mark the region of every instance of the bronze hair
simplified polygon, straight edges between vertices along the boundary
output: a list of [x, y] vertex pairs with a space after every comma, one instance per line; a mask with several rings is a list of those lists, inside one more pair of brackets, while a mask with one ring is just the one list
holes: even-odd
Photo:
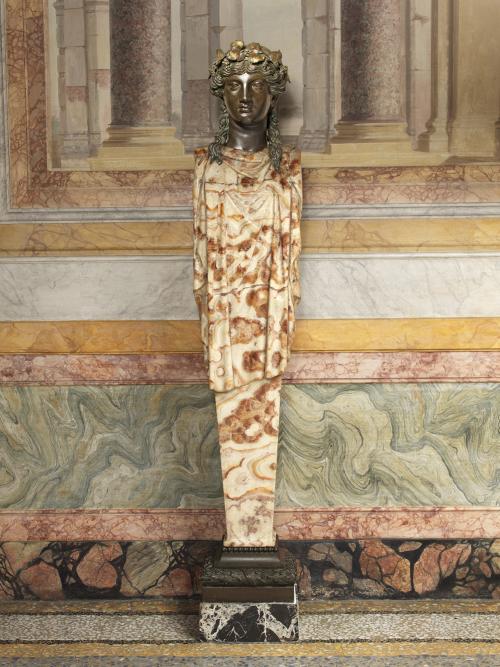
[[278, 97], [285, 92], [286, 84], [289, 80], [287, 67], [281, 61], [282, 55], [280, 51], [272, 51], [257, 43], [251, 43], [246, 45], [241, 41], [233, 41], [229, 51], [225, 53], [221, 50], [217, 50], [216, 59], [210, 68], [210, 92], [221, 99], [221, 110], [218, 127], [214, 140], [208, 147], [208, 153], [210, 161], [222, 162], [221, 151], [222, 147], [227, 144], [229, 136], [229, 115], [223, 98], [225, 80], [233, 74], [254, 73], [261, 73], [268, 85], [273, 101], [268, 117], [266, 136], [270, 158], [274, 168], [279, 171], [281, 166], [282, 148], [278, 117], [275, 102]]

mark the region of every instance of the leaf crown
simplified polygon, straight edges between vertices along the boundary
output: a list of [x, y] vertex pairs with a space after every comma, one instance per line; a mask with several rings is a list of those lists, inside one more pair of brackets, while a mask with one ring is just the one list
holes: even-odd
[[246, 45], [240, 39], [232, 42], [228, 51], [224, 53], [223, 49], [217, 49], [215, 60], [209, 68], [210, 76], [210, 87], [211, 93], [218, 97], [222, 98], [224, 93], [224, 81], [233, 74], [252, 73], [261, 73], [267, 82], [272, 96], [277, 97], [285, 92], [286, 84], [289, 80], [288, 69], [282, 62], [282, 54], [279, 50], [273, 51], [257, 42], [252, 42]]

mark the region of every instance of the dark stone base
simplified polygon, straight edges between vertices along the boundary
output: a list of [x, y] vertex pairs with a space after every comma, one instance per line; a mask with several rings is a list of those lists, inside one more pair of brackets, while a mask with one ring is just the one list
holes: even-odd
[[224, 642], [291, 642], [299, 640], [298, 606], [296, 596], [295, 601], [290, 603], [202, 602], [200, 608], [200, 631], [203, 639], [207, 641]]
[[261, 565], [259, 561], [250, 563], [243, 567], [236, 567], [220, 566], [220, 558], [211, 556], [205, 563], [202, 578], [202, 587], [233, 587], [242, 586], [247, 587], [294, 586], [297, 579], [295, 560], [290, 554], [285, 554], [272, 568], [267, 564]]
[[217, 568], [279, 568], [282, 564], [280, 557], [277, 539], [274, 547], [238, 548], [221, 546], [221, 550], [216, 558], [214, 563]]
[[202, 580], [202, 600], [200, 610], [200, 631], [203, 638], [208, 641], [229, 642], [274, 642], [297, 641], [299, 637], [298, 622], [298, 606], [295, 559], [290, 554], [282, 554], [282, 559], [277, 552], [274, 566], [268, 562], [253, 558], [243, 561], [241, 567], [230, 567], [226, 564], [221, 565], [220, 556], [212, 557], [206, 560]]

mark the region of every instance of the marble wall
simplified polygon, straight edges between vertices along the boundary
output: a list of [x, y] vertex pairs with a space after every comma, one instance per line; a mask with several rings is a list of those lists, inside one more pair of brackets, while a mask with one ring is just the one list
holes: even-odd
[[[343, 600], [344, 610], [348, 609], [349, 599], [356, 598], [374, 599], [457, 598], [479, 598], [499, 600], [500, 594], [500, 540], [431, 541], [427, 540], [367, 541], [290, 541], [282, 543], [282, 552], [291, 555], [296, 562], [301, 600]], [[0, 600], [42, 600], [164, 598], [198, 599], [203, 562], [216, 546], [213, 542], [180, 541], [168, 542], [36, 542], [32, 543], [0, 542]]]
[[[182, 162], [170, 171], [58, 171], [48, 163], [46, 97], [55, 94], [46, 88], [43, 1], [10, 0], [0, 5], [7, 41], [0, 36], [7, 80], [5, 113], [0, 113], [0, 586], [0, 599], [191, 595], [196, 592], [200, 561], [224, 530], [213, 397], [205, 386], [198, 327], [190, 287], [191, 162]], [[333, 168], [327, 159], [313, 164], [304, 153], [303, 296], [293, 357], [284, 381], [276, 529], [297, 561], [304, 598], [471, 596], [498, 597], [499, 519], [500, 319], [499, 284], [500, 170], [497, 163], [444, 164], [440, 166]], [[341, 118], [338, 86], [333, 100], [323, 93], [341, 77], [337, 61], [315, 78], [313, 63], [341, 50], [338, 2], [303, 2], [307, 20], [306, 51], [311, 57], [303, 73], [309, 99], [327, 101], [304, 132], [328, 144], [331, 120]], [[447, 154], [450, 14], [435, 6], [440, 38], [436, 45], [422, 9], [428, 2], [413, 0], [411, 6], [413, 44], [424, 33], [438, 62], [433, 128], [427, 128], [438, 152]], [[461, 57], [458, 131], [468, 127], [467, 58]], [[102, 15], [94, 33], [95, 80], [110, 88], [102, 52]], [[430, 93], [427, 89], [417, 115], [419, 131], [424, 129]], [[374, 100], [391, 115], [397, 106], [396, 93]], [[418, 68], [429, 63], [412, 52], [409, 64], [414, 88]], [[386, 18], [399, 9], [395, 0], [376, 0]], [[399, 23], [383, 24], [396, 52]], [[387, 68], [376, 74], [390, 89], [392, 82]], [[461, 54], [469, 49], [460, 23]], [[237, 10], [228, 29], [239, 30]]]
[[[500, 257], [497, 253], [475, 256], [463, 253], [453, 255], [417, 253], [380, 255], [375, 253], [369, 255], [305, 254], [301, 261], [302, 300], [297, 312], [298, 319], [409, 318], [435, 318], [500, 316], [500, 295], [498, 289], [498, 277], [500, 273]], [[192, 258], [184, 256], [165, 256], [161, 257], [65, 258], [0, 258], [0, 321], [74, 320], [196, 320], [198, 316], [192, 294]]]
[[[499, 468], [500, 442], [497, 429], [500, 416], [500, 388], [495, 383], [356, 384], [288, 385], [283, 388], [277, 498], [280, 507], [401, 506], [500, 506]], [[4, 387], [0, 393], [0, 509], [69, 508], [200, 508], [221, 507], [221, 484], [216, 421], [212, 393], [204, 386]]]

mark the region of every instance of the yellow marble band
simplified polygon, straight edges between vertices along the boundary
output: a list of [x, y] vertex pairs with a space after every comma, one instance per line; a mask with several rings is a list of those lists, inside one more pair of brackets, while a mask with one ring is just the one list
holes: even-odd
[[[161, 614], [169, 614], [190, 615], [199, 613], [199, 600], [164, 598], [161, 599], [91, 600], [46, 600], [42, 602], [35, 600], [18, 600], [0, 601], [0, 616], [9, 615], [37, 615], [80, 614], [121, 615], [128, 614], [136, 616], [143, 616]], [[384, 599], [326, 600], [299, 600], [300, 612], [306, 614], [366, 614], [370, 613], [383, 614], [392, 614], [396, 613], [415, 614], [500, 614], [500, 600], [484, 599], [437, 599], [400, 600]]]
[[[298, 320], [293, 350], [302, 352], [369, 351], [436, 351], [440, 350], [459, 351], [487, 351], [500, 349], [500, 318], [447, 318], [326, 320]], [[0, 322], [0, 354], [150, 354], [201, 353], [201, 348], [199, 321], [170, 320], [166, 321], [125, 321], [104, 321]]]
[[[303, 253], [336, 252], [348, 253], [365, 252], [425, 252], [450, 251], [459, 252], [500, 250], [500, 217], [463, 218], [391, 218], [319, 220], [309, 219], [302, 222]], [[190, 254], [192, 246], [192, 223], [189, 219], [180, 221], [83, 223], [36, 223], [0, 225], [0, 256], [151, 255]]]
[[323, 642], [261, 644], [255, 643], [246, 644], [208, 643], [165, 643], [161, 644], [135, 643], [106, 643], [94, 642], [88, 643], [72, 642], [51, 644], [41, 642], [6, 644], [0, 645], [0, 657], [23, 657], [28, 658], [59, 657], [112, 656], [141, 657], [156, 656], [224, 657], [277, 656], [381, 656], [385, 657], [398, 656], [461, 656], [500, 655], [500, 642], [414, 641], [416, 642]]

